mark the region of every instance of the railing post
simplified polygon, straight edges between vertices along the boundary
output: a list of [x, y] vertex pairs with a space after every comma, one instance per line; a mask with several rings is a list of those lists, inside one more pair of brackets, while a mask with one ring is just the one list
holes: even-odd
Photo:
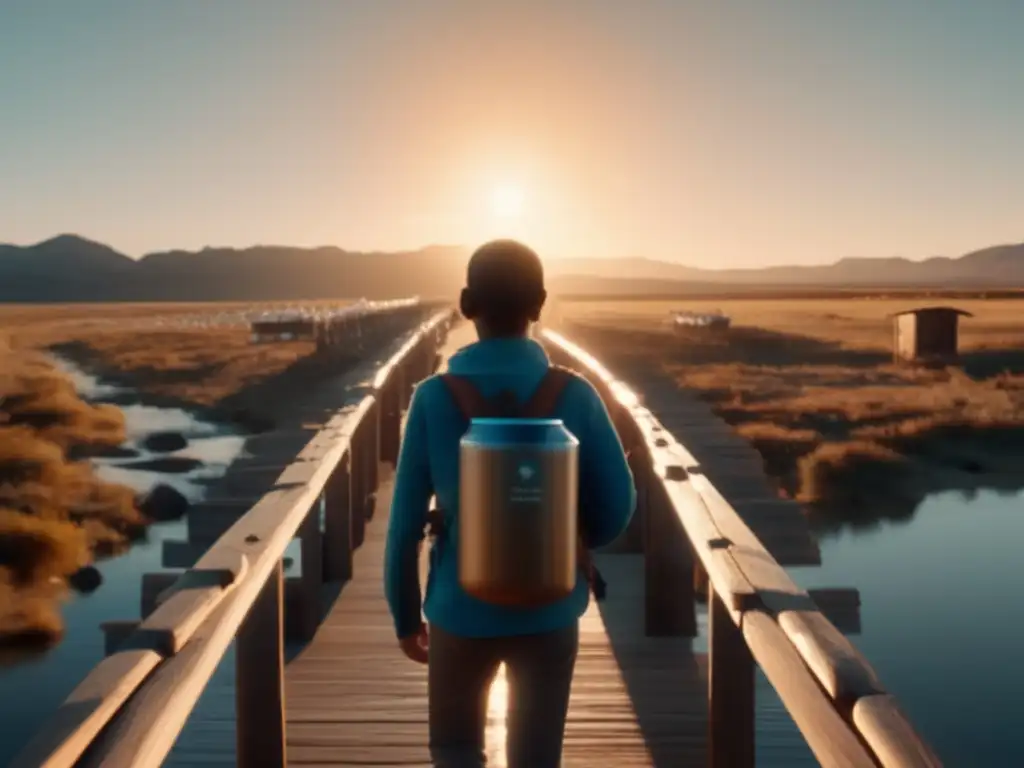
[[637, 434], [637, 426], [624, 407], [612, 401], [608, 405], [624, 448], [628, 453], [628, 463], [633, 474], [637, 495], [636, 507], [632, 518], [625, 531], [608, 550], [620, 553], [639, 554], [643, 553], [643, 520], [646, 513], [646, 485], [643, 481], [643, 468], [649, 461], [642, 438]]
[[381, 461], [390, 464], [392, 468], [396, 468], [400, 444], [401, 417], [400, 396], [400, 391], [403, 385], [404, 371], [401, 365], [397, 365], [385, 385], [381, 394], [382, 411], [381, 416]]
[[367, 479], [365, 469], [365, 420], [356, 427], [350, 443], [351, 471], [351, 484], [350, 509], [352, 544], [353, 549], [360, 547], [364, 541], [366, 520], [365, 512], [367, 492]]
[[315, 634], [320, 621], [321, 599], [321, 589], [323, 582], [323, 541], [320, 525], [321, 505], [324, 501], [326, 494], [322, 494], [308, 514], [298, 532], [300, 540], [301, 574], [301, 608], [302, 614], [300, 640], [309, 641]]
[[238, 766], [287, 766], [286, 751], [284, 680], [284, 612], [283, 565], [279, 560], [239, 629], [236, 644], [236, 741]]
[[645, 632], [646, 636], [674, 636], [693, 637], [697, 635], [696, 618], [696, 605], [693, 592], [693, 554], [681, 522], [675, 514], [662, 481], [647, 462], [642, 483], [646, 488], [646, 504], [644, 518]]
[[603, 548], [604, 552], [620, 554], [642, 554], [644, 545], [644, 520], [647, 514], [646, 503], [647, 494], [643, 477], [643, 462], [647, 460], [642, 456], [642, 447], [637, 447], [629, 457], [629, 465], [633, 475], [636, 492], [636, 506], [632, 517], [626, 529], [615, 541]]
[[755, 711], [754, 662], [741, 630], [734, 622], [710, 581], [708, 587], [709, 637], [708, 707], [709, 715], [708, 765], [712, 768], [752, 768], [755, 764]]
[[411, 399], [411, 395], [413, 387], [418, 378], [418, 370], [417, 357], [419, 349], [411, 351], [406, 361], [403, 362], [401, 381], [399, 389], [398, 402], [400, 411], [405, 411], [408, 407]]
[[[368, 460], [370, 476], [369, 481], [369, 491], [371, 495], [371, 500], [375, 500], [380, 481], [381, 445], [381, 432], [383, 409], [379, 398], [375, 398], [371, 412], [368, 416], [369, 426], [369, 455]], [[367, 509], [367, 519], [372, 518], [375, 511], [375, 504], [370, 504]]]
[[323, 545], [324, 581], [346, 581], [352, 578], [352, 554], [351, 451], [349, 451], [337, 465], [326, 486], [325, 515]]

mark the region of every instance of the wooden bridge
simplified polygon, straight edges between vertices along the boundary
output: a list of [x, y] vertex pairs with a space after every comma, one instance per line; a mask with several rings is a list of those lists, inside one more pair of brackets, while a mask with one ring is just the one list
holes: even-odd
[[[108, 625], [108, 655], [72, 693], [16, 760], [14, 766], [301, 765], [428, 766], [425, 668], [407, 661], [398, 649], [380, 584], [392, 469], [398, 454], [402, 415], [415, 383], [434, 372], [451, 351], [470, 340], [467, 325], [450, 329], [456, 316], [445, 308], [376, 359], [324, 383], [291, 413], [293, 428], [252, 439], [249, 454], [209, 499], [189, 512], [189, 542], [165, 542], [165, 565], [179, 572], [146, 575], [141, 620]], [[877, 676], [838, 627], [856, 631], [856, 605], [846, 592], [807, 592], [797, 587], [782, 566], [818, 563], [818, 550], [795, 504], [778, 499], [767, 484], [757, 455], [696, 401], [678, 392], [645, 392], [660, 417], [590, 355], [553, 331], [539, 335], [554, 361], [575, 367], [600, 390], [628, 450], [640, 497], [631, 529], [598, 557], [610, 587], [607, 601], [591, 605], [583, 619], [564, 750], [565, 766], [750, 766], [755, 764], [849, 766], [938, 766], [939, 762], [913, 729]], [[503, 766], [505, 685], [500, 675], [491, 692], [486, 742], [491, 765]], [[298, 570], [285, 561], [297, 539]]]

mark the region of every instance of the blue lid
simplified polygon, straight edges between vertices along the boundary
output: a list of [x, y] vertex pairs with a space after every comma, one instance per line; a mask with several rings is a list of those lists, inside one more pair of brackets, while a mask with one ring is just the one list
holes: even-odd
[[487, 417], [485, 418], [473, 418], [462, 440], [466, 442], [484, 445], [534, 445], [555, 446], [575, 445], [579, 442], [566, 427], [561, 419], [551, 418], [503, 418]]

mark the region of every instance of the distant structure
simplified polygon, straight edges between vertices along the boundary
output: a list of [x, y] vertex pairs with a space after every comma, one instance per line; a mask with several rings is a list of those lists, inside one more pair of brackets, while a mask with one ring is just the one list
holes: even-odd
[[276, 319], [269, 319], [253, 320], [250, 326], [252, 343], [260, 343], [315, 338], [319, 322], [312, 318]]
[[914, 309], [892, 315], [894, 326], [894, 362], [951, 363], [958, 358], [958, 321], [960, 316], [972, 317], [971, 313], [960, 309], [944, 306], [934, 306]]
[[707, 313], [701, 313], [683, 310], [676, 310], [671, 313], [671, 321], [674, 327], [678, 330], [693, 328], [716, 330], [728, 329], [730, 325], [730, 318], [717, 310]]

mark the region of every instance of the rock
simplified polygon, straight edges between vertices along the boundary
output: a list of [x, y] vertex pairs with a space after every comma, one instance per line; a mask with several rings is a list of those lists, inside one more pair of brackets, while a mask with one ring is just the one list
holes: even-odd
[[87, 594], [92, 592], [99, 588], [103, 581], [102, 573], [94, 566], [89, 565], [83, 567], [68, 577], [68, 582], [71, 587], [80, 593]]
[[258, 434], [270, 431], [275, 428], [275, 424], [273, 420], [265, 416], [244, 408], [235, 410], [229, 414], [228, 419], [244, 431], [251, 434]]
[[171, 521], [181, 519], [189, 508], [189, 501], [177, 490], [165, 484], [158, 484], [150, 492], [139, 504], [139, 508], [143, 515], [152, 521], [157, 522]]
[[147, 450], [157, 453], [167, 453], [177, 451], [185, 448], [188, 444], [187, 439], [179, 432], [158, 432], [150, 435], [146, 438], [143, 444]]
[[105, 403], [122, 407], [135, 405], [139, 404], [139, 397], [137, 393], [129, 391], [123, 392], [115, 392], [105, 396], [101, 401]]
[[190, 472], [203, 466], [203, 462], [193, 458], [181, 457], [163, 457], [161, 458], [140, 461], [120, 465], [123, 469], [171, 474], [182, 474]]
[[130, 459], [140, 456], [137, 450], [123, 446], [101, 445], [77, 445], [71, 447], [66, 454], [69, 461], [78, 461], [90, 459]]

